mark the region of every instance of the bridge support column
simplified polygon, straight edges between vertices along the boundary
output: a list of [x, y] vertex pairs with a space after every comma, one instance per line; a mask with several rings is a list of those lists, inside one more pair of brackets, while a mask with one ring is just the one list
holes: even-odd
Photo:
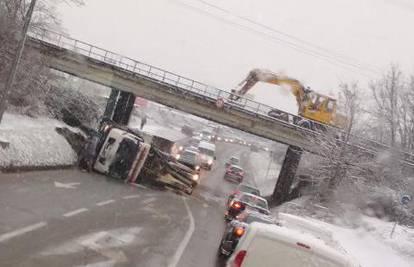
[[285, 158], [281, 169], [279, 175], [276, 185], [269, 204], [272, 206], [277, 206], [281, 204], [286, 201], [289, 197], [291, 189], [300, 160], [303, 152], [301, 148], [294, 146], [289, 146], [286, 152]]
[[112, 88], [111, 91], [109, 98], [106, 105], [106, 106], [103, 117], [104, 116], [106, 118], [113, 119], [113, 116], [116, 104], [117, 103], [120, 92], [120, 91], [114, 88]]
[[104, 114], [104, 117], [111, 119], [115, 122], [122, 125], [126, 125], [128, 124], [135, 100], [135, 95], [131, 93], [117, 90], [113, 88], [111, 91]]

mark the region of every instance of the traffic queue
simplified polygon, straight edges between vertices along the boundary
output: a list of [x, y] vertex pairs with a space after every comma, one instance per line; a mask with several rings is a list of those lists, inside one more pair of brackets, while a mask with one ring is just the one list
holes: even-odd
[[[226, 198], [224, 217], [226, 226], [218, 247], [218, 256], [219, 264], [235, 267], [262, 266], [282, 266], [297, 267], [301, 266], [354, 267], [358, 266], [346, 253], [322, 241], [321, 235], [291, 228], [293, 216], [284, 216], [290, 220], [279, 221], [272, 217], [267, 200], [261, 196], [260, 190], [256, 187], [243, 182], [245, 173], [240, 164], [240, 158], [232, 157], [224, 164], [226, 168], [223, 179], [238, 183], [237, 188]], [[216, 158], [215, 151], [215, 145], [207, 140], [198, 140], [190, 139], [185, 146], [178, 145], [166, 139], [150, 135], [109, 122], [100, 127], [100, 138], [97, 143], [97, 154], [94, 161], [93, 168], [97, 172], [132, 183], [149, 183], [170, 188], [191, 194], [200, 181], [200, 172], [202, 168], [208, 170], [212, 168]], [[307, 223], [300, 222], [301, 226]]]

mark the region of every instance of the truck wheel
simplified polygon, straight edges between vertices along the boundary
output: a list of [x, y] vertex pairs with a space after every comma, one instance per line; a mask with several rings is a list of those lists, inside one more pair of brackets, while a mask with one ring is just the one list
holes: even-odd
[[186, 192], [188, 195], [192, 195], [193, 191], [193, 188], [189, 188], [191, 189], [187, 189]]

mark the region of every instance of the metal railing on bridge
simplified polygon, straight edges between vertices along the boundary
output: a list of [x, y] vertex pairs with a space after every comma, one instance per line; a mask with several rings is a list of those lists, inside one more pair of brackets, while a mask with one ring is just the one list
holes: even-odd
[[[292, 114], [283, 111], [265, 104], [243, 97], [237, 101], [227, 101], [231, 97], [231, 92], [219, 89], [215, 87], [200, 82], [130, 58], [93, 45], [70, 37], [64, 34], [41, 28], [32, 27], [29, 33], [30, 37], [82, 55], [117, 67], [131, 73], [140, 75], [143, 79], [149, 79], [158, 83], [179, 89], [183, 92], [193, 94], [211, 102], [216, 102], [219, 98], [226, 100], [224, 108], [238, 109], [237, 110], [270, 120], [278, 121], [288, 127], [292, 127], [304, 132], [310, 132], [318, 134], [315, 128], [329, 128], [329, 126]], [[390, 150], [391, 147], [373, 140], [357, 136], [352, 136], [352, 145], [358, 146], [372, 153], [375, 151]], [[414, 155], [400, 150], [403, 160], [414, 161]], [[303, 126], [303, 122], [310, 122], [315, 126], [312, 130], [309, 126]], [[272, 111], [282, 115], [277, 118], [268, 114]], [[338, 128], [334, 130], [340, 131]]]

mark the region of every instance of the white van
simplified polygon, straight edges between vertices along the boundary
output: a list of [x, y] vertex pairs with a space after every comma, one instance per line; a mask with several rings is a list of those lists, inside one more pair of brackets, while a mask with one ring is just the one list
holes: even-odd
[[227, 262], [227, 267], [256, 267], [263, 266], [286, 267], [358, 267], [347, 255], [329, 246], [323, 241], [310, 234], [283, 227], [254, 222], [250, 224], [245, 234], [239, 242], [234, 252]]
[[201, 141], [198, 146], [198, 148], [200, 155], [201, 167], [205, 168], [206, 169], [211, 170], [213, 164], [216, 157], [215, 154], [215, 145], [211, 143], [203, 141]]

